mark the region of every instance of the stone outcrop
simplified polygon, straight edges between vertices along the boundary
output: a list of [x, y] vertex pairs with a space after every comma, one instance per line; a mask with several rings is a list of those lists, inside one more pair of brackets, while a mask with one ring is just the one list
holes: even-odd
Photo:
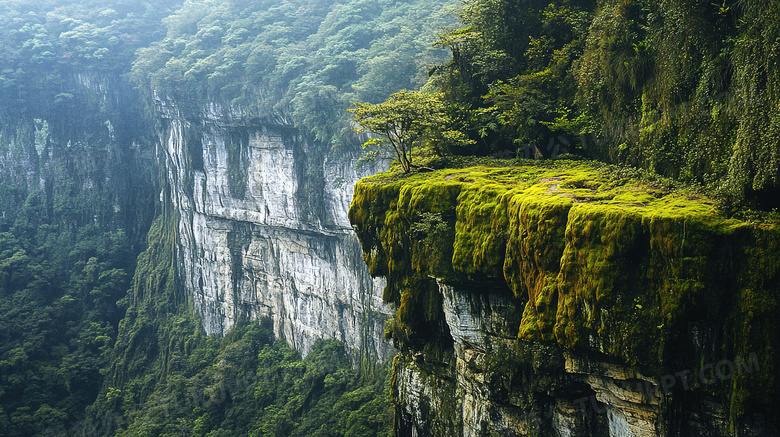
[[395, 316], [387, 325], [400, 352], [395, 361], [393, 388], [398, 436], [621, 436], [767, 436], [777, 432], [775, 382], [778, 371], [774, 352], [780, 344], [777, 326], [780, 268], [780, 234], [776, 225], [748, 223], [723, 217], [710, 201], [698, 195], [661, 190], [640, 180], [614, 179], [607, 170], [590, 164], [565, 161], [524, 167], [450, 169], [406, 178], [384, 173], [359, 182], [349, 216], [359, 235], [371, 274], [388, 279], [384, 297], [396, 305]]

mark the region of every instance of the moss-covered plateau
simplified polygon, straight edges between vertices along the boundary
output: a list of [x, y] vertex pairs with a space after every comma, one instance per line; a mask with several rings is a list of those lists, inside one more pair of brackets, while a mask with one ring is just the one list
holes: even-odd
[[461, 168], [416, 174], [399, 179], [388, 173], [361, 180], [356, 187], [349, 217], [361, 241], [371, 274], [388, 278], [384, 298], [397, 305], [397, 314], [387, 331], [402, 348], [426, 343], [431, 324], [442, 323], [441, 300], [435, 278], [450, 283], [489, 288], [509, 288], [524, 311], [517, 339], [558, 344], [560, 348], [599, 355], [657, 376], [717, 361], [724, 357], [757, 355], [762, 372], [740, 375], [705, 391], [726, 396], [734, 416], [772, 405], [776, 374], [775, 353], [779, 345], [776, 325], [780, 287], [780, 230], [772, 223], [752, 223], [726, 218], [709, 199], [691, 192], [664, 190], [637, 179], [619, 178], [603, 166], [581, 161], [557, 161], [542, 165]]

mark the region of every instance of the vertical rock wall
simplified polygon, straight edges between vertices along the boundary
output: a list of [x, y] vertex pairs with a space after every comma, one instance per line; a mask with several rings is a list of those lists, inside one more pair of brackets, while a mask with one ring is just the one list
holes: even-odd
[[149, 193], [154, 190], [153, 149], [140, 113], [140, 103], [134, 90], [116, 75], [91, 72], [80, 72], [66, 78], [62, 86], [70, 89], [73, 94], [68, 102], [35, 111], [5, 116], [0, 123], [0, 230], [7, 231], [20, 216], [33, 229], [44, 224], [59, 225], [63, 229], [79, 229], [91, 224], [109, 232], [123, 229], [140, 250], [154, 214], [154, 202]]
[[361, 175], [354, 171], [350, 157], [334, 159], [300, 136], [290, 123], [282, 119], [246, 121], [241, 114], [225, 114], [215, 105], [198, 120], [185, 120], [176, 110], [160, 101], [158, 111], [162, 116], [160, 158], [164, 163], [173, 202], [180, 215], [177, 255], [180, 276], [209, 334], [225, 334], [237, 321], [271, 317], [275, 332], [304, 354], [318, 338], [335, 338], [343, 341], [350, 351], [362, 351], [379, 360], [390, 357], [392, 348], [381, 338], [389, 311], [381, 300], [382, 280], [371, 278], [362, 259], [362, 251], [347, 218], [353, 187]]

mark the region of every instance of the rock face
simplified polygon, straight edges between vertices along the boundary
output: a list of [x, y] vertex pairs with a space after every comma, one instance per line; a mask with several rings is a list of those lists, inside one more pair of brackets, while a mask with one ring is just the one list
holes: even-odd
[[155, 210], [154, 201], [148, 193], [155, 190], [152, 148], [141, 119], [140, 103], [134, 90], [115, 74], [80, 73], [65, 78], [62, 86], [74, 93], [66, 106], [32, 113], [6, 115], [0, 122], [0, 200], [0, 230], [8, 230], [18, 216], [29, 217], [31, 227], [48, 224], [80, 229], [86, 226], [96, 226], [103, 230], [112, 232], [122, 229], [134, 244], [142, 246]]
[[616, 182], [588, 164], [567, 163], [522, 167], [453, 169], [398, 179], [381, 174], [358, 183], [349, 216], [359, 236], [371, 273], [388, 279], [386, 295], [398, 308], [388, 327], [400, 352], [395, 361], [393, 385], [397, 436], [553, 436], [557, 437], [734, 436], [777, 436], [775, 383], [778, 372], [774, 351], [780, 346], [780, 336], [775, 321], [780, 315], [780, 231], [775, 224], [755, 225], [721, 217], [707, 200], [643, 187], [640, 181]]
[[354, 184], [361, 176], [353, 168], [351, 159], [333, 159], [320, 152], [284, 119], [247, 121], [241, 113], [225, 113], [215, 104], [197, 120], [184, 120], [173, 107], [158, 101], [158, 112], [162, 115], [161, 152], [167, 177], [170, 195], [179, 214], [177, 257], [184, 288], [193, 301], [208, 334], [223, 334], [238, 321], [270, 316], [276, 333], [305, 355], [318, 338], [335, 338], [343, 341], [348, 349], [381, 360], [390, 357], [392, 347], [381, 338], [389, 311], [381, 299], [383, 280], [371, 278], [362, 260], [362, 252], [346, 216]]

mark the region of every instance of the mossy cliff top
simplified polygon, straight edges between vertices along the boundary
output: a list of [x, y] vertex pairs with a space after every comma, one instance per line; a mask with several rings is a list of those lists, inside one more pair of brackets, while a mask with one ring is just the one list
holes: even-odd
[[358, 182], [349, 215], [363, 246], [365, 260], [372, 275], [388, 278], [384, 299], [397, 305], [397, 315], [387, 332], [403, 347], [415, 347], [432, 340], [427, 333], [442, 320], [441, 299], [434, 278], [479, 289], [507, 290], [524, 309], [517, 339], [557, 343], [562, 348], [596, 354], [656, 375], [717, 361], [722, 358], [757, 354], [762, 372], [728, 380], [729, 397], [738, 415], [753, 401], [765, 405], [774, 402], [775, 349], [779, 346], [777, 326], [780, 273], [780, 232], [777, 225], [748, 223], [724, 217], [709, 199], [686, 192], [662, 190], [633, 178], [618, 178], [598, 165], [580, 162], [562, 161], [543, 166], [479, 167], [443, 170], [400, 178], [384, 173]]

